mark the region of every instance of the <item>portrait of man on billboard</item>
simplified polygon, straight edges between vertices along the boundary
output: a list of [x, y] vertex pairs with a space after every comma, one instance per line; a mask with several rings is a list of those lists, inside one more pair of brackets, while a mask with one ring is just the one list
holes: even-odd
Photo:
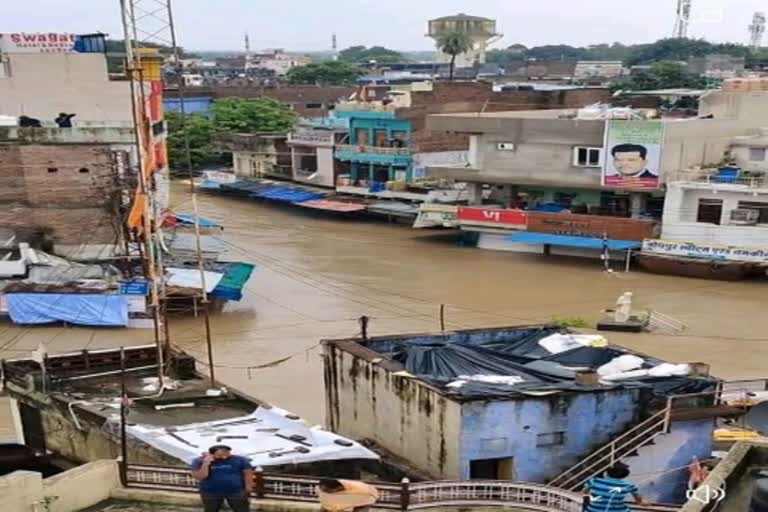
[[624, 143], [614, 146], [611, 150], [611, 156], [613, 159], [613, 167], [620, 178], [658, 178], [657, 174], [648, 169], [648, 150], [644, 145]]

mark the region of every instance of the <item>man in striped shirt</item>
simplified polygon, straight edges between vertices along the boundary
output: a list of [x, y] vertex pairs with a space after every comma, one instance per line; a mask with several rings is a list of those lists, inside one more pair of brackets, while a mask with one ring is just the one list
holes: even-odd
[[607, 470], [604, 477], [596, 477], [587, 482], [585, 489], [589, 495], [584, 511], [589, 512], [630, 512], [629, 507], [626, 502], [626, 498], [631, 494], [637, 503], [642, 505], [643, 501], [635, 485], [625, 480], [630, 474], [628, 466], [620, 462]]

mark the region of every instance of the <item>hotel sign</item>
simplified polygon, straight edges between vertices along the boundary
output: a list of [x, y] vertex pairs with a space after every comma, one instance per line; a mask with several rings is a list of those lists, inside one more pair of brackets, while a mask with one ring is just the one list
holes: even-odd
[[65, 33], [0, 33], [0, 51], [7, 53], [71, 53], [75, 52], [75, 44], [77, 37], [75, 34]]
[[761, 263], [768, 262], [768, 249], [764, 249], [752, 247], [702, 244], [684, 241], [671, 241], [655, 239], [647, 239], [643, 241], [642, 252], [652, 254], [666, 256], [675, 256], [718, 261], [751, 262]]

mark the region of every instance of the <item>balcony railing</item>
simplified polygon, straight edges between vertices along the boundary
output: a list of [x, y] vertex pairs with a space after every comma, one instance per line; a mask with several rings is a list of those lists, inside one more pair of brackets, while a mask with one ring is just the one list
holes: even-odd
[[347, 152], [366, 153], [382, 155], [401, 156], [410, 156], [410, 148], [400, 148], [384, 147], [364, 145], [352, 145], [346, 144], [344, 145], [338, 145], [337, 150], [341, 152]]
[[334, 142], [334, 135], [331, 133], [300, 132], [299, 132], [288, 134], [288, 143], [297, 144], [310, 144], [314, 145], [318, 144], [327, 145], [332, 145]]
[[717, 185], [736, 185], [749, 188], [768, 188], [768, 175], [764, 174], [739, 174], [734, 176], [721, 174], [711, 168], [704, 170], [697, 170], [681, 171], [667, 176], [666, 181], [669, 183], [695, 183]]

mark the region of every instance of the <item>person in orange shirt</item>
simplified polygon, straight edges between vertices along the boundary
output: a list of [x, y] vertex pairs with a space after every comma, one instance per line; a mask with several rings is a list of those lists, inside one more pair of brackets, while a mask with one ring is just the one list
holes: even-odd
[[373, 486], [363, 482], [348, 480], [323, 479], [319, 481], [318, 489], [318, 493], [322, 510], [329, 512], [344, 512], [361, 511], [374, 504], [379, 498], [379, 491]]

